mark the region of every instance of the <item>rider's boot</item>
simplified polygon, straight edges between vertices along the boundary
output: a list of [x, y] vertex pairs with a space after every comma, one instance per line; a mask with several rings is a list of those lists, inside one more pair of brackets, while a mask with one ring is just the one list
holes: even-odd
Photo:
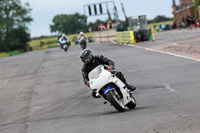
[[131, 92], [136, 90], [136, 87], [128, 84], [126, 84], [127, 87], [130, 91]]
[[135, 91], [136, 87], [131, 85], [127, 83], [125, 78], [124, 77], [122, 73], [121, 73], [120, 77], [121, 76], [120, 80], [121, 79], [124, 84], [125, 84], [130, 91], [131, 92]]
[[126, 86], [130, 91], [131, 92], [135, 91], [136, 87], [128, 84], [129, 83], [127, 83], [125, 78], [121, 72], [117, 72], [113, 71], [113, 75], [114, 73], [120, 80], [121, 78], [121, 80]]

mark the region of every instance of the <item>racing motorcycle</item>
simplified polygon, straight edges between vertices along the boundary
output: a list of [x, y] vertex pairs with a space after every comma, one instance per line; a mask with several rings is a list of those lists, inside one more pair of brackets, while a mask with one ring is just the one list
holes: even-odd
[[87, 47], [87, 43], [85, 38], [81, 37], [80, 42], [79, 42], [81, 47], [83, 50]]
[[69, 41], [68, 43], [68, 41], [64, 39], [60, 39], [59, 42], [61, 48], [64, 49], [64, 50], [66, 53], [69, 47], [70, 43]]
[[101, 98], [105, 99], [105, 103], [108, 102], [115, 107], [115, 109], [119, 111], [119, 112], [123, 112], [125, 111], [125, 107], [127, 107], [130, 109], [132, 109], [136, 107], [136, 101], [133, 95], [122, 81], [117, 77], [109, 71], [107, 66], [99, 65], [90, 72], [88, 76], [89, 78], [90, 86], [91, 90], [96, 92], [96, 96], [99, 97], [103, 97]]

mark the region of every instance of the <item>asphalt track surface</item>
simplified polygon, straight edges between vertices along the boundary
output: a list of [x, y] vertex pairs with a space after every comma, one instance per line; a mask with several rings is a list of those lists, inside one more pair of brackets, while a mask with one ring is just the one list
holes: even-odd
[[56, 48], [38, 51], [30, 52], [0, 59], [0, 133], [133, 133], [200, 133], [200, 80], [200, 62], [198, 61], [175, 56], [148, 50], [141, 48], [110, 43], [88, 44], [88, 48], [92, 49], [94, 54], [101, 54], [115, 61], [117, 70], [123, 72], [129, 84], [135, 85], [138, 89], [134, 92], [134, 96], [137, 102], [137, 107], [132, 110], [127, 109], [124, 113], [120, 113], [112, 106], [108, 104], [104, 105], [103, 99], [94, 99], [91, 95], [91, 91], [83, 84], [81, 72], [82, 63], [78, 56], [82, 49], [78, 46], [72, 46], [66, 54], [62, 49]]

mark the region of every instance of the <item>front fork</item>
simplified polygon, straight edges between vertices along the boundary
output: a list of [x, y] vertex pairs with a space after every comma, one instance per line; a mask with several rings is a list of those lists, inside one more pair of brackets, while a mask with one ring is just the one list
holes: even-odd
[[116, 90], [113, 90], [115, 95], [118, 99], [122, 99], [120, 95], [118, 94]]

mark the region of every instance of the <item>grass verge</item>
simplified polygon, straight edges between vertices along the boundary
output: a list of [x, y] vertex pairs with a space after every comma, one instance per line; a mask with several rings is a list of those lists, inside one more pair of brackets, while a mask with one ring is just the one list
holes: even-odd
[[[39, 50], [47, 48], [51, 48], [58, 47], [57, 42], [57, 36], [51, 36], [47, 37], [42, 37], [31, 39], [31, 42], [30, 40], [29, 44], [33, 49], [34, 50]], [[78, 34], [70, 34], [72, 35], [67, 35], [67, 36], [71, 42], [71, 45], [74, 45], [75, 44], [74, 39], [75, 38], [76, 38], [80, 35]], [[94, 39], [94, 32], [89, 32], [91, 33], [84, 33], [89, 37], [93, 37]]]
[[172, 21], [168, 21], [155, 23], [149, 24], [148, 25], [149, 28], [153, 28], [154, 25], [158, 28], [161, 23], [161, 25], [165, 24], [168, 25], [166, 24], [171, 25], [173, 24], [173, 19]]

